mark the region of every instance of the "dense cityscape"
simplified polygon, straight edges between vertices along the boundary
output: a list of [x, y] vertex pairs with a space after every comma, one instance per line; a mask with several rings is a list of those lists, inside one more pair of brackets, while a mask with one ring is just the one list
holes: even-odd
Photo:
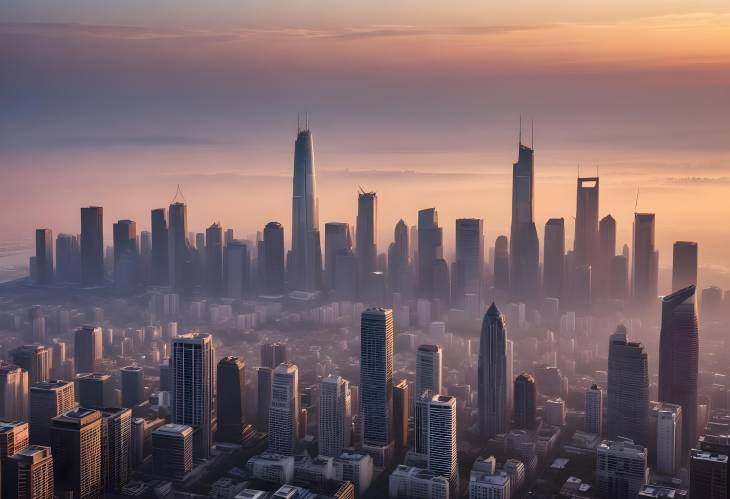
[[[447, 258], [437, 209], [428, 198], [397, 222], [388, 248], [378, 247], [378, 194], [352, 185], [357, 223], [326, 221], [321, 235], [313, 137], [306, 120], [300, 121], [294, 145], [291, 220], [270, 221], [250, 241], [215, 222], [204, 230], [188, 227], [188, 207], [180, 185], [169, 207], [151, 208], [149, 221], [105, 220], [102, 206], [81, 207], [79, 234], [54, 233], [53, 228], [37, 228], [28, 277], [0, 285], [0, 455], [2, 498], [209, 497], [232, 499], [397, 498], [429, 499], [606, 498], [663, 498], [728, 499], [730, 441], [730, 291], [697, 283], [701, 241], [676, 241], [671, 255], [660, 255], [672, 267], [671, 293], [659, 297], [659, 253], [655, 244], [655, 212], [635, 212], [633, 220], [616, 220], [599, 204], [600, 176], [577, 177], [575, 213], [555, 213], [542, 228], [535, 224], [536, 185], [534, 150], [520, 131], [512, 177], [510, 233], [486, 241], [483, 218], [456, 219], [454, 259]], [[617, 224], [633, 224], [630, 245], [617, 242]], [[566, 234], [565, 217], [574, 216], [575, 234]], [[111, 224], [113, 241], [103, 239]]]

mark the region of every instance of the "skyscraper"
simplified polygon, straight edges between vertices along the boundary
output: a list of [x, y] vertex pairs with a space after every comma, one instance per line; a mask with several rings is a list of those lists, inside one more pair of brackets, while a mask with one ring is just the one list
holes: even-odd
[[544, 269], [543, 286], [545, 296], [557, 298], [562, 298], [564, 289], [565, 261], [565, 230], [563, 218], [552, 218], [546, 221], [544, 239]]
[[121, 395], [122, 407], [129, 408], [133, 408], [145, 401], [144, 376], [144, 372], [142, 368], [137, 366], [127, 366], [120, 369], [121, 379]]
[[483, 223], [481, 219], [465, 219], [456, 219], [456, 246], [455, 273], [452, 277], [454, 291], [452, 298], [460, 305], [464, 306], [464, 295], [470, 293], [481, 297], [483, 281], [482, 276], [484, 265], [484, 246]]
[[633, 296], [635, 305], [643, 312], [652, 307], [657, 299], [658, 293], [657, 289], [658, 269], [658, 254], [655, 249], [655, 215], [647, 213], [636, 213], [634, 221], [633, 244], [632, 281]]
[[216, 297], [223, 295], [223, 232], [222, 228], [218, 223], [214, 223], [206, 229], [205, 264], [205, 278], [207, 291], [210, 296]]
[[343, 449], [350, 446], [351, 429], [352, 423], [350, 390], [348, 381], [339, 376], [330, 375], [321, 381], [320, 386], [319, 442], [319, 453], [324, 456], [337, 457], [342, 453]]
[[137, 276], [137, 235], [136, 222], [129, 220], [120, 220], [113, 225], [114, 265], [114, 278], [115, 284], [123, 286], [128, 286], [135, 283]]
[[170, 285], [183, 294], [190, 294], [192, 287], [192, 258], [191, 251], [187, 237], [188, 232], [187, 227], [187, 205], [181, 202], [173, 202], [169, 207], [169, 222], [167, 234], [168, 246], [168, 277]]
[[362, 426], [362, 435], [363, 449], [372, 456], [375, 463], [381, 466], [389, 461], [393, 448], [393, 435], [392, 431], [393, 415], [392, 397], [393, 379], [393, 320], [392, 309], [371, 308], [362, 312], [361, 323], [360, 395], [360, 419]]
[[285, 261], [284, 238], [284, 230], [282, 226], [279, 222], [270, 222], [265, 226], [263, 235], [264, 247], [264, 294], [272, 296], [282, 295], [285, 290]]
[[599, 207], [599, 177], [577, 177], [577, 194], [574, 247], [574, 262], [575, 266], [588, 265], [595, 266], [597, 261], [599, 241], [598, 213]]
[[316, 193], [316, 171], [314, 162], [313, 139], [307, 123], [304, 129], [299, 129], [295, 143], [293, 185], [292, 224], [292, 266], [290, 270], [292, 289], [311, 291], [319, 289], [322, 268], [319, 230], [318, 201]]
[[226, 296], [233, 298], [240, 298], [249, 292], [250, 272], [250, 254], [247, 244], [239, 240], [232, 240], [226, 247], [226, 274], [225, 278], [226, 286]]
[[325, 272], [327, 289], [332, 290], [336, 281], [336, 256], [342, 254], [348, 254], [352, 248], [352, 243], [349, 224], [338, 222], [325, 223]]
[[523, 372], [514, 380], [514, 426], [519, 429], [531, 430], [533, 431], [537, 429], [537, 418], [536, 414], [537, 404], [537, 394], [535, 378], [529, 373]]
[[595, 278], [593, 280], [593, 293], [600, 298], [610, 297], [611, 263], [616, 253], [616, 220], [609, 214], [600, 220], [598, 234], [598, 249], [596, 262], [593, 266]]
[[408, 227], [401, 218], [396, 225], [394, 231], [394, 242], [389, 246], [388, 255], [388, 270], [389, 288], [392, 292], [405, 293], [410, 294], [409, 263], [409, 256], [410, 252], [409, 243], [409, 236]]
[[52, 443], [50, 437], [51, 421], [53, 418], [73, 409], [75, 405], [75, 391], [73, 382], [60, 380], [37, 383], [30, 388], [30, 443], [48, 446]]
[[103, 284], [104, 280], [104, 255], [103, 232], [103, 207], [87, 207], [81, 209], [81, 242], [80, 246], [82, 281], [85, 284], [90, 284], [94, 285]]
[[401, 451], [407, 448], [408, 443], [410, 405], [410, 388], [407, 380], [404, 379], [394, 385], [393, 392], [393, 432], [395, 443], [396, 451]]
[[101, 495], [103, 483], [102, 426], [101, 415], [100, 411], [78, 408], [67, 412], [52, 419], [51, 435], [52, 451], [54, 458], [54, 478], [56, 491], [71, 494], [75, 498], [86, 499], [97, 498]]
[[53, 459], [51, 448], [33, 445], [23, 449], [3, 460], [3, 477], [1, 495], [5, 497], [19, 499], [54, 499], [54, 492]]
[[286, 343], [275, 342], [273, 343], [265, 343], [260, 346], [261, 365], [273, 369], [282, 363], [286, 362], [288, 357]]
[[478, 364], [478, 396], [479, 428], [483, 438], [488, 439], [499, 433], [507, 432], [508, 422], [508, 415], [507, 384], [511, 381], [507, 379], [506, 330], [504, 318], [493, 302], [485, 315], [482, 323]]
[[728, 456], [724, 454], [715, 453], [707, 451], [692, 449], [690, 456], [690, 486], [689, 488], [690, 498], [700, 497], [704, 499], [726, 499], [728, 496]]
[[647, 453], [645, 447], [622, 441], [603, 441], [597, 449], [596, 482], [599, 496], [608, 499], [622, 499], [636, 497], [641, 486], [648, 482]]
[[683, 423], [682, 434], [683, 440], [682, 455], [685, 459], [691, 448], [695, 446], [697, 438], [698, 378], [698, 362], [699, 352], [698, 321], [695, 295], [696, 285], [691, 285], [664, 297], [662, 301], [662, 319], [660, 337], [659, 368], [659, 387], [658, 396], [660, 401], [681, 405]]
[[36, 229], [35, 236], [36, 249], [35, 256], [35, 260], [37, 283], [42, 284], [47, 284], [54, 281], [53, 243], [52, 231], [49, 229]]
[[298, 416], [300, 411], [299, 386], [299, 373], [296, 364], [287, 362], [279, 365], [273, 371], [271, 394], [271, 403], [269, 413], [269, 443], [268, 450], [273, 453], [289, 456], [294, 454], [299, 438]]
[[437, 261], [443, 258], [443, 254], [442, 241], [443, 237], [442, 233], [443, 229], [438, 225], [438, 214], [434, 207], [418, 211], [418, 245], [419, 281], [419, 296], [425, 298], [432, 298], [436, 295], [434, 274]]
[[416, 354], [416, 392], [419, 396], [427, 389], [430, 395], [443, 394], [443, 349], [438, 345], [429, 345], [423, 344], [418, 347]]
[[273, 371], [271, 367], [257, 367], [257, 417], [256, 426], [259, 431], [264, 432], [268, 432], [268, 425], [269, 413], [271, 402], [271, 394]]
[[444, 395], [434, 395], [429, 404], [428, 454], [428, 470], [435, 474], [444, 477], [449, 480], [452, 491], [456, 491], [458, 487], [457, 435], [456, 420], [456, 397]]
[[584, 427], [584, 431], [601, 436], [602, 432], [603, 424], [603, 391], [598, 385], [594, 384], [585, 392], [585, 399], [584, 412], [585, 416]]
[[237, 357], [230, 356], [222, 358], [218, 363], [216, 380], [217, 384], [217, 407], [218, 429], [216, 437], [218, 441], [233, 442], [237, 443], [242, 441], [245, 422], [244, 392], [245, 386], [245, 362]]
[[657, 472], [669, 476], [673, 476], [678, 470], [685, 459], [682, 453], [682, 410], [681, 406], [674, 404], [662, 403], [656, 410], [656, 434], [651, 437], [656, 439], [656, 448], [655, 463]]
[[167, 215], [165, 207], [151, 210], [152, 243], [151, 254], [151, 275], [152, 283], [158, 285], [167, 285], [169, 282], [169, 260]]
[[102, 423], [102, 462], [104, 490], [108, 492], [115, 492], [120, 493], [124, 485], [128, 482], [130, 475], [130, 464], [131, 430], [132, 410], [127, 408], [101, 409]]
[[50, 379], [50, 371], [52, 360], [50, 351], [47, 347], [37, 344], [31, 345], [24, 345], [11, 351], [11, 359], [14, 364], [24, 369], [28, 372], [29, 384], [32, 385], [36, 383], [47, 381]]
[[171, 371], [172, 377], [172, 395], [171, 418], [173, 423], [191, 426], [194, 431], [194, 450], [196, 455], [205, 458], [209, 456], [212, 443], [211, 424], [212, 405], [214, 390], [214, 352], [212, 336], [206, 333], [187, 333], [173, 338], [172, 343]]
[[376, 257], [377, 259], [377, 248], [376, 244], [377, 230], [377, 196], [375, 192], [368, 192], [360, 191], [358, 194], [358, 209], [356, 231], [356, 252], [359, 262], [359, 272], [361, 284], [365, 285], [371, 274], [377, 270]]
[[680, 241], [676, 241], [673, 246], [672, 288], [672, 292], [692, 285], [697, 285], [698, 263], [698, 246], [696, 242]]
[[609, 341], [608, 378], [607, 413], [607, 432], [610, 440], [625, 438], [631, 439], [637, 444], [647, 446], [649, 442], [648, 432], [649, 388], [648, 362], [646, 353], [641, 343], [627, 341], [626, 327], [619, 325]]
[[26, 448], [29, 444], [29, 423], [21, 421], [0, 421], [0, 463], [8, 457]]
[[79, 237], [77, 235], [63, 234], [59, 234], [56, 239], [56, 280], [62, 282], [78, 282], [81, 278], [81, 268], [80, 245]]
[[152, 454], [155, 473], [164, 478], [182, 480], [193, 468], [193, 429], [189, 426], [177, 424], [166, 424], [152, 431]]
[[87, 373], [77, 378], [78, 386], [78, 395], [79, 403], [82, 407], [98, 409], [117, 406], [116, 396], [113, 383], [114, 381], [110, 375], [98, 373]]
[[502, 234], [495, 240], [494, 255], [494, 259], [493, 280], [495, 289], [505, 291], [509, 289], [510, 283], [510, 266], [509, 243], [508, 238]]
[[11, 421], [28, 421], [28, 407], [29, 389], [28, 372], [16, 365], [0, 362], [0, 420]]
[[99, 362], [103, 356], [102, 327], [84, 326], [75, 330], [74, 337], [74, 349], [75, 367], [77, 373], [92, 373], [99, 370]]

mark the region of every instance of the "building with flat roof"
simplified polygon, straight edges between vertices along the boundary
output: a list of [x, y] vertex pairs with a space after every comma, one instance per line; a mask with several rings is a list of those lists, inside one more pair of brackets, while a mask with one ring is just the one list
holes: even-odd
[[193, 469], [193, 430], [190, 426], [178, 424], [165, 424], [152, 432], [152, 450], [154, 469], [159, 476], [175, 480], [182, 480]]

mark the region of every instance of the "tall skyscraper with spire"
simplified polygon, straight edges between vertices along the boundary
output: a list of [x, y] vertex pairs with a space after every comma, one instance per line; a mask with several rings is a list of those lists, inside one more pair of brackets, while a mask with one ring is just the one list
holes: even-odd
[[508, 389], [507, 384], [511, 382], [507, 377], [507, 360], [506, 331], [504, 318], [493, 302], [483, 319], [481, 332], [478, 362], [478, 403], [480, 432], [485, 439], [490, 438], [497, 434], [506, 432], [508, 425]]
[[316, 193], [316, 179], [312, 135], [307, 122], [304, 128], [299, 128], [295, 143], [293, 185], [291, 266], [290, 273], [292, 287], [299, 290], [314, 291], [320, 289], [322, 262], [320, 242], [318, 207], [318, 199]]
[[699, 343], [697, 310], [695, 296], [696, 285], [690, 285], [664, 297], [662, 301], [662, 319], [660, 337], [659, 378], [659, 401], [682, 405], [683, 426], [682, 430], [683, 448], [682, 456], [686, 459], [691, 448], [695, 446], [697, 437], [698, 371]]

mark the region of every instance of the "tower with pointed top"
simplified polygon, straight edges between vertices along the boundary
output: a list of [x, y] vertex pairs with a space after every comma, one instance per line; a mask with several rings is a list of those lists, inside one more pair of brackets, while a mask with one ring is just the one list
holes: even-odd
[[503, 317], [493, 302], [484, 317], [481, 330], [478, 364], [478, 393], [479, 427], [483, 438], [488, 439], [497, 434], [506, 432], [508, 428], [508, 422], [507, 383], [511, 381], [507, 377], [507, 343], [505, 322]]

